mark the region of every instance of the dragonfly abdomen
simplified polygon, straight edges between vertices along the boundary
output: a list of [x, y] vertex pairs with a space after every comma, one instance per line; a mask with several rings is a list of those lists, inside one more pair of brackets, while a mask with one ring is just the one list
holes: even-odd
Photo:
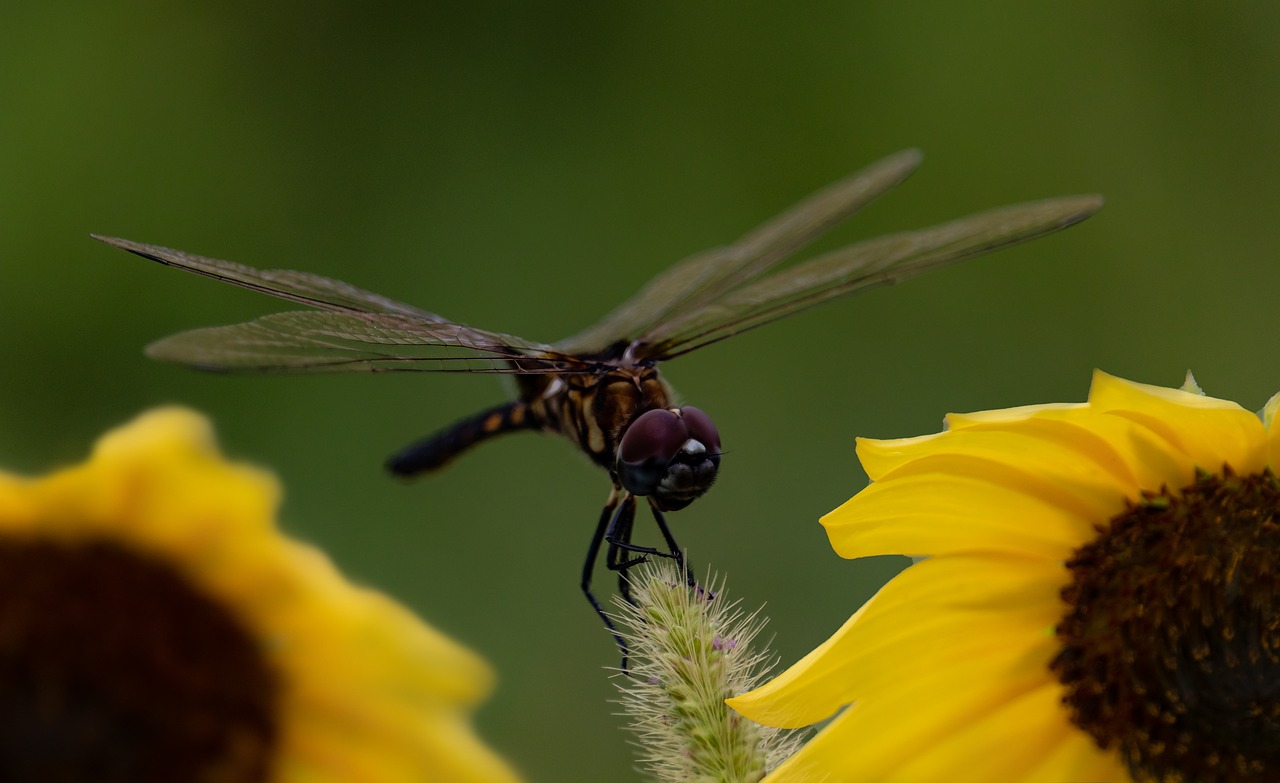
[[392, 456], [387, 463], [388, 471], [400, 476], [409, 477], [438, 470], [468, 449], [490, 438], [509, 432], [528, 429], [541, 429], [541, 423], [531, 416], [527, 403], [515, 400], [475, 414], [406, 447]]

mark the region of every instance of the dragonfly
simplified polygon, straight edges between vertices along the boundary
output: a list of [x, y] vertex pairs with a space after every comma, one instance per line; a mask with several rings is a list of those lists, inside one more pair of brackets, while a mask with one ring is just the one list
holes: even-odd
[[[618, 573], [620, 595], [630, 601], [626, 571], [651, 556], [674, 557], [695, 584], [665, 517], [705, 494], [718, 477], [723, 449], [719, 432], [703, 409], [681, 404], [657, 365], [742, 333], [854, 293], [905, 280], [949, 264], [1045, 235], [1080, 222], [1102, 207], [1102, 198], [1091, 195], [1051, 199], [990, 210], [932, 227], [860, 241], [779, 269], [782, 263], [908, 177], [922, 160], [918, 150], [907, 150], [884, 159], [817, 192], [728, 245], [692, 255], [663, 271], [592, 327], [557, 343], [545, 343], [466, 325], [336, 280], [303, 271], [261, 269], [124, 239], [93, 234], [93, 238], [159, 263], [311, 308], [267, 315], [247, 322], [182, 332], [147, 346], [149, 357], [209, 371], [271, 373], [377, 372], [458, 372], [514, 376], [516, 396], [446, 427], [394, 454], [387, 463], [391, 474], [408, 477], [437, 471], [468, 449], [497, 436], [520, 430], [561, 434], [608, 474], [612, 487], [592, 534], [581, 575], [580, 588], [626, 657], [627, 647], [591, 587], [602, 546], [607, 569]], [[631, 542], [637, 506], [643, 500], [648, 506], [666, 549]]]

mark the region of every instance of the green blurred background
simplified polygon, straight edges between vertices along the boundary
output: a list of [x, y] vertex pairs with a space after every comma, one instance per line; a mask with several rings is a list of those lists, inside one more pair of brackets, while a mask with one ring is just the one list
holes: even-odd
[[586, 325], [676, 258], [731, 239], [815, 188], [899, 148], [918, 145], [927, 155], [919, 173], [823, 246], [1027, 199], [1083, 192], [1106, 194], [1104, 213], [1063, 234], [782, 322], [672, 363], [666, 373], [688, 400], [713, 414], [729, 451], [717, 489], [671, 521], [696, 564], [728, 572], [732, 595], [766, 607], [782, 660], [792, 662], [834, 630], [901, 562], [843, 562], [830, 552], [816, 519], [865, 484], [852, 450], [854, 436], [902, 436], [936, 431], [944, 412], [1083, 398], [1094, 367], [1146, 382], [1177, 385], [1190, 366], [1208, 391], [1256, 409], [1280, 386], [1280, 362], [1268, 358], [1276, 287], [1280, 6], [1270, 3], [986, 3], [498, 4], [172, 3], [132, 1], [0, 4], [0, 465], [31, 473], [80, 459], [98, 433], [157, 403], [182, 402], [212, 415], [228, 453], [272, 467], [286, 483], [285, 526], [326, 548], [349, 574], [388, 591], [495, 663], [501, 683], [477, 717], [483, 734], [534, 781], [637, 780], [605, 670], [617, 654], [577, 589], [580, 563], [608, 481], [563, 441], [524, 435], [480, 449], [441, 476], [404, 486], [381, 473], [383, 457], [408, 441], [503, 397], [493, 378], [425, 375], [266, 378], [212, 377], [144, 360], [144, 343], [183, 328], [238, 321], [282, 308], [265, 298], [162, 268], [90, 241], [88, 232], [108, 233], [249, 263], [326, 273], [476, 325], [552, 341]]

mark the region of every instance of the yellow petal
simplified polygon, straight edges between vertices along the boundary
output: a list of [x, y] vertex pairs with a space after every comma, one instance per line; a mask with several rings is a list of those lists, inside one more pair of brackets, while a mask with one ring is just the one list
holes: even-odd
[[1220, 472], [1225, 464], [1238, 473], [1256, 473], [1264, 467], [1267, 455], [1265, 432], [1258, 417], [1233, 402], [1173, 389], [1131, 382], [1097, 371], [1094, 376], [1088, 403], [1093, 410], [1126, 418], [1142, 425], [1166, 440], [1172, 447], [1187, 455], [1195, 466], [1210, 472]]
[[1127, 767], [1115, 752], [1102, 750], [1092, 737], [1081, 731], [1076, 730], [1068, 733], [1061, 743], [1041, 758], [1037, 766], [1028, 771], [1023, 778], [1027, 783], [1064, 783], [1068, 781], [1105, 781], [1109, 783], [1133, 783]]
[[958, 457], [944, 456], [917, 461], [894, 472], [891, 479], [878, 481], [821, 519], [834, 549], [844, 558], [883, 554], [934, 555], [945, 553], [986, 550], [1022, 553], [1059, 560], [1096, 534], [1093, 527], [1123, 510], [1125, 497], [1114, 490], [1109, 496], [1086, 487], [1082, 494], [1073, 494], [1073, 490], [1011, 467]]
[[1195, 479], [1194, 465], [1181, 453], [1170, 449], [1167, 442], [1144, 427], [1122, 417], [1103, 414], [1084, 408], [1048, 408], [1019, 423], [994, 421], [970, 422], [969, 428], [982, 431], [1015, 430], [1038, 439], [1047, 447], [1060, 448], [1063, 458], [1086, 460], [1113, 474], [1128, 487], [1130, 499], [1137, 499], [1134, 490], [1158, 491], [1163, 487], [1182, 487]]
[[948, 433], [942, 432], [926, 435], [895, 439], [878, 439], [856, 438], [856, 451], [863, 469], [873, 482], [880, 481], [885, 475], [906, 463], [929, 453], [934, 449], [944, 450]]
[[894, 470], [914, 460], [940, 453], [966, 454], [1027, 468], [1051, 477], [1060, 475], [1073, 481], [1118, 482], [1128, 498], [1137, 500], [1141, 490], [1158, 491], [1163, 486], [1183, 487], [1195, 478], [1194, 465], [1179, 451], [1172, 450], [1167, 442], [1142, 426], [1121, 417], [1101, 414], [1079, 405], [1058, 406], [1030, 406], [1017, 416], [1004, 416], [1007, 410], [948, 417], [948, 421], [963, 421], [963, 426], [935, 435], [887, 441], [859, 440], [857, 450], [865, 471], [877, 480], [887, 477]]
[[1037, 415], [1050, 411], [1079, 411], [1088, 410], [1086, 404], [1065, 404], [1031, 405], [1021, 407], [960, 414], [952, 413], [944, 417], [945, 424], [943, 432], [927, 435], [895, 439], [858, 439], [858, 452], [862, 467], [872, 481], [880, 480], [883, 476], [903, 463], [927, 453], [933, 448], [946, 449], [948, 433], [959, 431], [978, 425], [1002, 424], [1007, 425], [1017, 425]]
[[990, 783], [995, 780], [1010, 783], [1058, 783], [1064, 779], [1041, 767], [1043, 759], [1065, 744], [1072, 735], [1082, 733], [1069, 723], [1061, 702], [1062, 690], [1060, 683], [1046, 681], [1042, 685], [988, 711], [975, 714], [963, 728], [921, 746], [918, 754], [901, 756], [902, 764], [886, 772], [886, 779], [908, 781], [948, 781], [952, 783]]
[[[1056, 646], [1053, 640], [1043, 639], [1031, 648], [994, 647], [982, 656], [971, 656], [943, 669], [904, 671], [900, 689], [851, 706], [798, 752], [765, 779], [765, 783], [806, 783], [819, 780], [852, 781], [910, 780], [889, 774], [906, 758], [917, 757], [931, 745], [961, 731], [1013, 701], [1052, 682], [1046, 664]], [[950, 780], [947, 776], [922, 780]]]
[[1055, 623], [1063, 610], [1057, 596], [1066, 577], [1061, 566], [1024, 558], [988, 554], [934, 558], [913, 565], [889, 583], [826, 642], [766, 685], [729, 701], [730, 705], [757, 722], [779, 726], [801, 726], [823, 719], [843, 705], [900, 687], [902, 671], [943, 671], [960, 658], [989, 655], [991, 648], [1007, 651], [1041, 644], [1045, 630]]
[[[1116, 452], [1087, 430], [1056, 422], [1031, 419], [1012, 426], [975, 426], [956, 432], [947, 432], [937, 439], [897, 446], [893, 456], [900, 464], [893, 470], [883, 472], [878, 481], [889, 481], [902, 469], [919, 460], [945, 455], [982, 461], [1012, 467], [1056, 483], [1067, 483], [1077, 491], [1104, 494], [1110, 499], [1138, 496], [1134, 474]], [[860, 441], [858, 453], [863, 462], [878, 462], [883, 442]]]
[[1048, 413], [1058, 413], [1084, 411], [1088, 408], [1087, 403], [1051, 403], [1049, 404], [1039, 404], [961, 414], [948, 414], [945, 419], [948, 430], [955, 431], [977, 425], [1004, 424], [1012, 424]]

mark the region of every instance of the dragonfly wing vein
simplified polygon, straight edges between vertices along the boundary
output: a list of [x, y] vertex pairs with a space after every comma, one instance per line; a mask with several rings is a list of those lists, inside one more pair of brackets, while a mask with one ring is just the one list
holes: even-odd
[[165, 247], [95, 234], [90, 236], [100, 241], [162, 264], [289, 301], [331, 311], [387, 313], [406, 315], [429, 321], [446, 322], [440, 316], [362, 289], [344, 282], [312, 273], [283, 269], [259, 269], [239, 263], [209, 258]]
[[558, 343], [557, 348], [572, 353], [596, 353], [621, 340], [649, 341], [651, 332], [666, 322], [710, 306], [726, 293], [762, 275], [904, 180], [920, 164], [921, 156], [918, 150], [905, 150], [826, 187], [744, 235], [737, 243], [690, 256], [653, 278], [639, 292], [586, 331]]
[[150, 357], [212, 371], [298, 372], [414, 371], [535, 374], [589, 372], [588, 362], [551, 351], [540, 343], [447, 322], [436, 323], [394, 314], [366, 314], [303, 311], [272, 314], [249, 322], [184, 332], [153, 343], [146, 351]]
[[872, 239], [832, 251], [733, 291], [718, 302], [655, 327], [643, 356], [654, 359], [666, 359], [856, 292], [902, 281], [960, 260], [1033, 239], [1080, 222], [1103, 206], [1100, 196], [1081, 196], [1046, 200], [990, 210], [930, 228]]

